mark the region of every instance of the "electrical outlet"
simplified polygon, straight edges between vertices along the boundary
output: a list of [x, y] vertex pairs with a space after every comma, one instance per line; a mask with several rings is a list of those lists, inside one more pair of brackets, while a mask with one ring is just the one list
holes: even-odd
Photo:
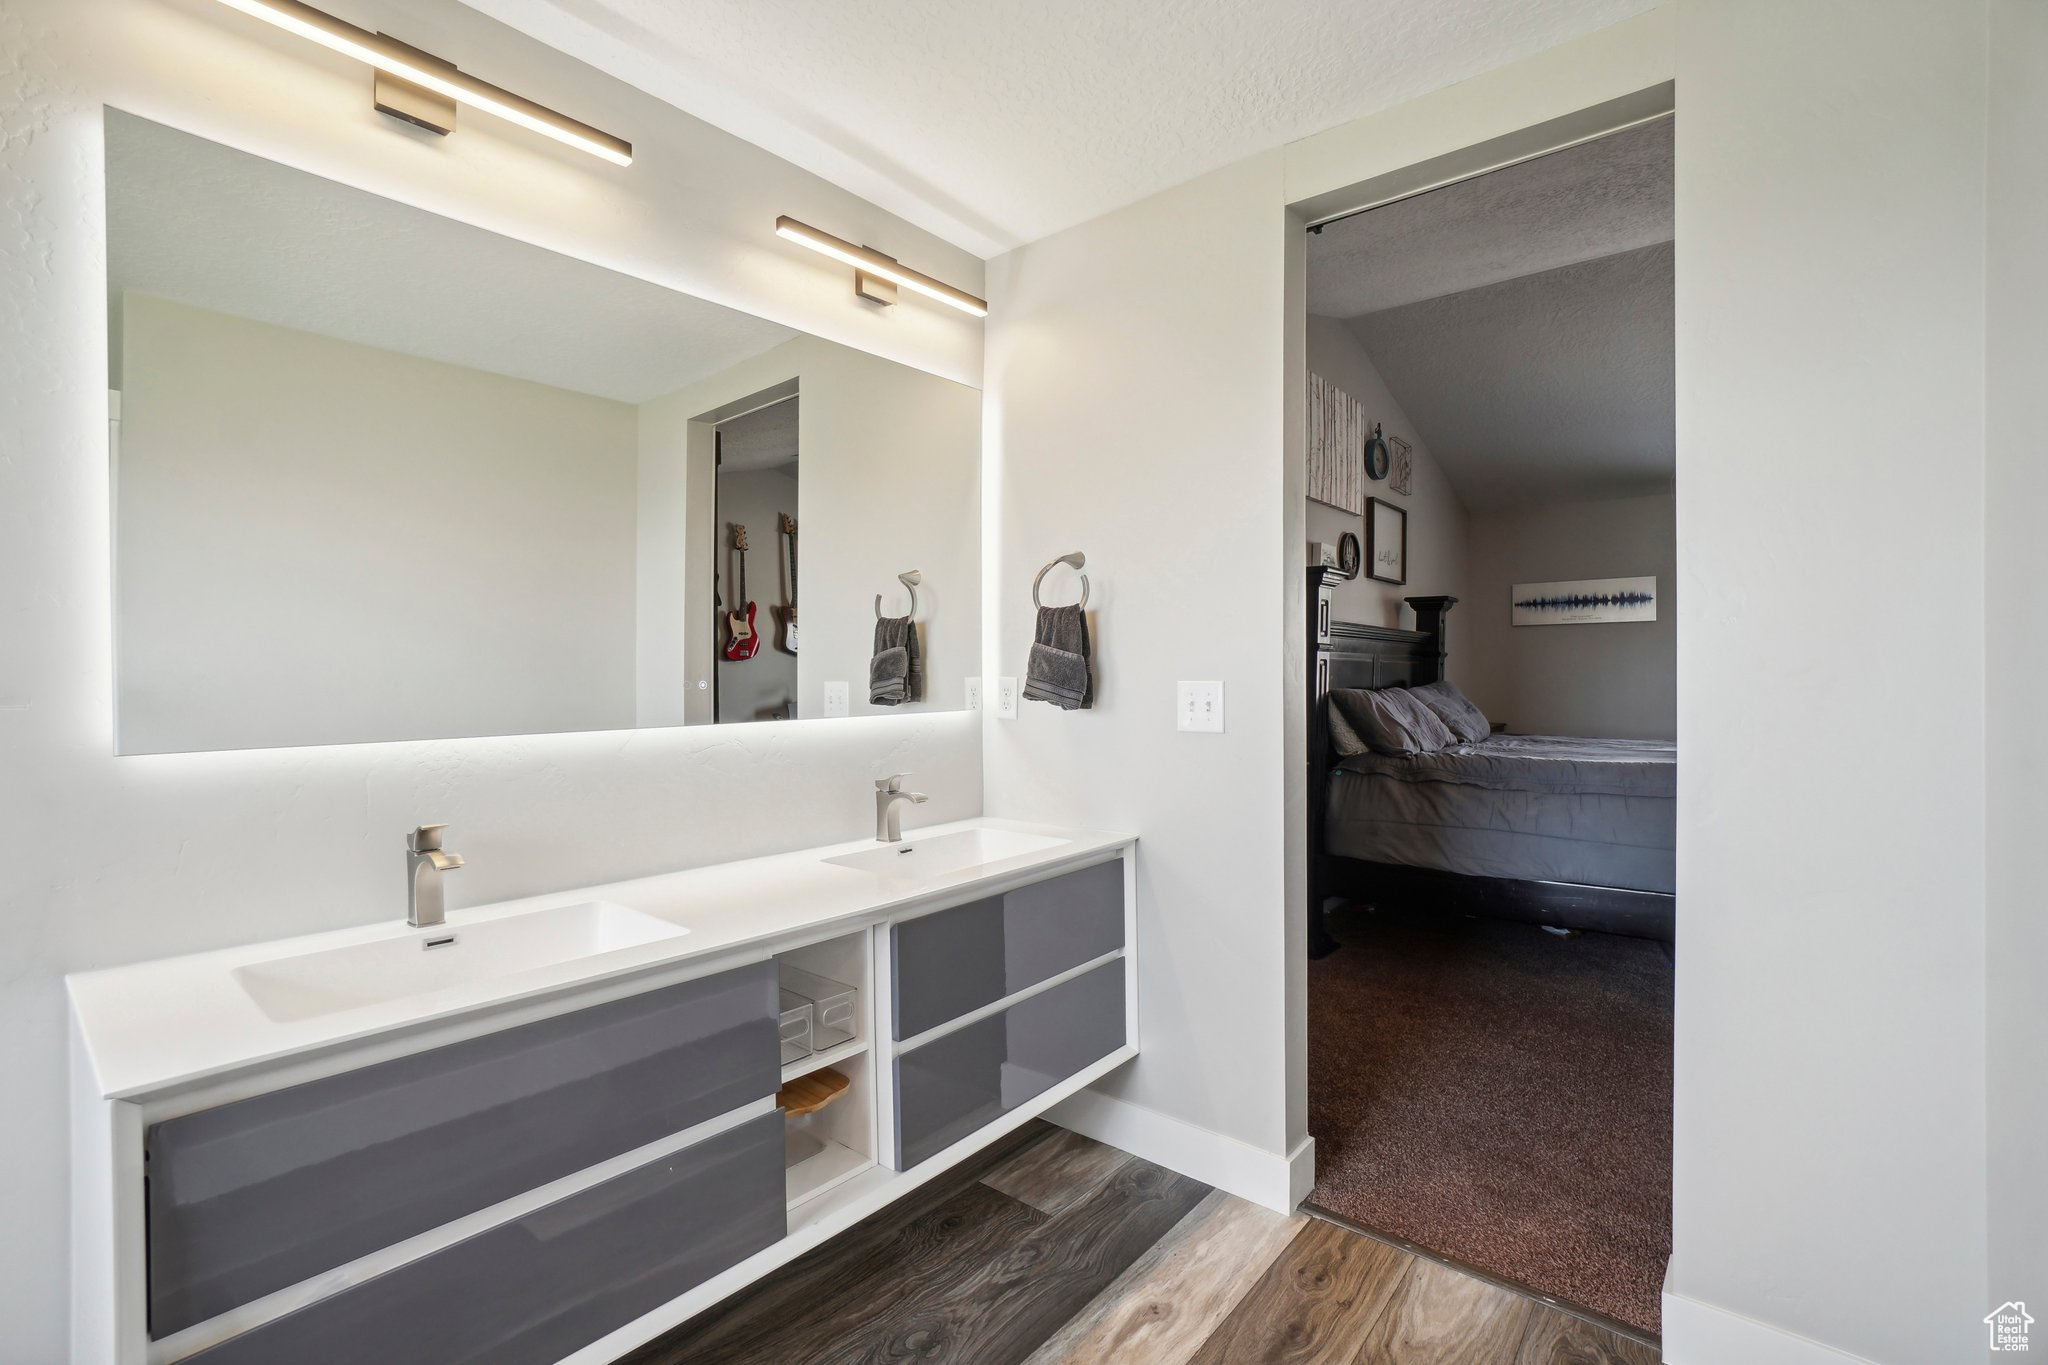
[[849, 683], [845, 681], [826, 681], [823, 685], [823, 713], [826, 718], [847, 717], [850, 713], [850, 700]]
[[965, 707], [971, 711], [980, 711], [982, 707], [982, 679], [978, 677], [972, 677], [965, 680]]
[[1219, 681], [1183, 681], [1178, 684], [1177, 715], [1177, 728], [1183, 732], [1221, 733], [1224, 729], [1223, 683]]
[[996, 716], [1005, 719], [1016, 719], [1017, 713], [1019, 692], [1017, 680], [1013, 677], [998, 678], [996, 693]]

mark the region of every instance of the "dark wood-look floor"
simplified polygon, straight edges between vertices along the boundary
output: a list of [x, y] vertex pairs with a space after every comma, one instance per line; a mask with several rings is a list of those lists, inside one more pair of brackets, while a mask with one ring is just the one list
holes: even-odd
[[1126, 1154], [1046, 1125], [1034, 1125], [634, 1354], [623, 1365], [1100, 1365], [1653, 1365], [1657, 1351], [1498, 1285], [1320, 1219], [1272, 1213]]

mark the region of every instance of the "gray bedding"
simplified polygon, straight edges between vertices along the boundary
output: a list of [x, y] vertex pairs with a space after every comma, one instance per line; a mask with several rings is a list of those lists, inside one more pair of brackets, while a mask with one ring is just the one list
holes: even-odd
[[1491, 877], [1555, 881], [1671, 893], [1675, 884], [1675, 744], [1663, 741], [1503, 735], [1426, 754], [1402, 756], [1363, 754], [1342, 760], [1332, 772], [1326, 818], [1326, 849], [1340, 856]]

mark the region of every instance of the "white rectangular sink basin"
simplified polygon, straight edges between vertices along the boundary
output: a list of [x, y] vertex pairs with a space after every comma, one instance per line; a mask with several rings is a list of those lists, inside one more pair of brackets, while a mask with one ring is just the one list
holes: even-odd
[[999, 829], [975, 829], [927, 838], [908, 835], [898, 844], [881, 844], [871, 849], [824, 859], [826, 863], [909, 880], [933, 877], [1048, 849], [1071, 841], [1058, 838]]
[[232, 974], [241, 988], [274, 1022], [292, 1022], [427, 994], [683, 936], [688, 929], [611, 902], [590, 902], [512, 915], [488, 921], [413, 930], [404, 936], [316, 951], [235, 968]]

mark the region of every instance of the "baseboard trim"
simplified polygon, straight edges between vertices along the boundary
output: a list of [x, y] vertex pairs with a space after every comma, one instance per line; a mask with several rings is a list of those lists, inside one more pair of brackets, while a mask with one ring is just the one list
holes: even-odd
[[1305, 1136], [1288, 1156], [1289, 1178], [1289, 1210], [1297, 1208], [1311, 1195], [1315, 1185], [1315, 1149], [1313, 1136]]
[[1662, 1348], [1665, 1365], [1723, 1365], [1740, 1360], [1745, 1365], [1874, 1365], [1869, 1360], [1783, 1329], [1664, 1289], [1662, 1296]]
[[1313, 1138], [1306, 1138], [1284, 1157], [1150, 1109], [1087, 1090], [1076, 1094], [1044, 1114], [1049, 1121], [1249, 1201], [1280, 1212], [1293, 1212], [1314, 1184]]

